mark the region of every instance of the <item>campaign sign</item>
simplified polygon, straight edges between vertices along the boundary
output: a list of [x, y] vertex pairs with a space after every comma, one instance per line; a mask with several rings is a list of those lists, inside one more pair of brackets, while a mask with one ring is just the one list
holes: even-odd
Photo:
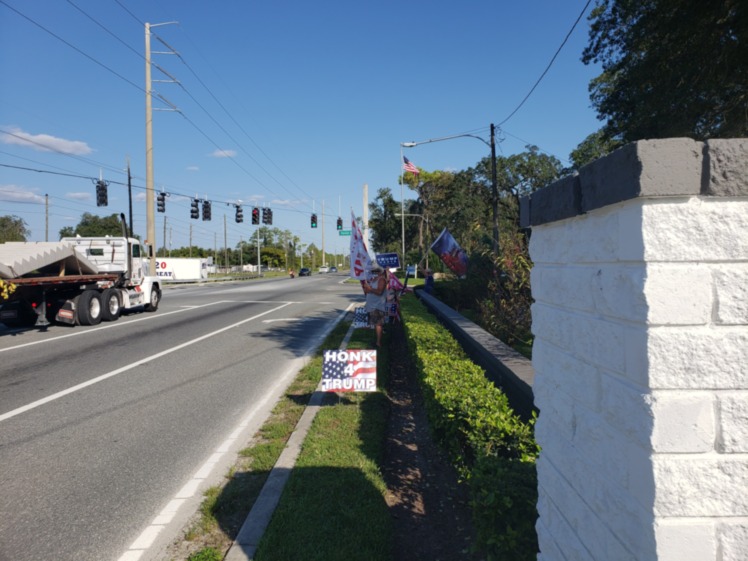
[[400, 267], [399, 257], [397, 253], [384, 253], [382, 254], [377, 254], [376, 259], [377, 263], [382, 267], [387, 269]]
[[357, 350], [325, 350], [323, 354], [322, 385], [322, 391], [329, 392], [376, 392], [376, 350]]

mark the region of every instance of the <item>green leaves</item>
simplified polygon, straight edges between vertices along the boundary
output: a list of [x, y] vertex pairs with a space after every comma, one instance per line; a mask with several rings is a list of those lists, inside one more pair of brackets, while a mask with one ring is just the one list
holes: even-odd
[[586, 63], [602, 63], [603, 73], [590, 83], [591, 99], [601, 119], [607, 119], [606, 136], [627, 142], [645, 138], [690, 137], [697, 139], [740, 137], [748, 135], [748, 114], [745, 110], [748, 99], [748, 6], [737, 0], [651, 0], [644, 2], [628, 0], [606, 0], [593, 10], [589, 44], [581, 59]]
[[484, 371], [469, 360], [452, 336], [415, 298], [408, 296], [400, 301], [409, 348], [414, 357], [431, 427], [461, 475], [470, 485], [474, 519], [480, 544], [486, 551], [489, 559], [505, 559], [528, 560], [536, 558], [537, 540], [534, 527], [537, 516], [537, 479], [534, 462], [539, 452], [533, 433], [533, 424], [524, 423], [513, 411], [506, 395], [485, 378]]

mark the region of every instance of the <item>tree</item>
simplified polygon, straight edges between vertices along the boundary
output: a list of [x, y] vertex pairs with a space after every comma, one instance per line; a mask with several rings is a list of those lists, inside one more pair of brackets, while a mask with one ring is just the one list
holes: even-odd
[[30, 234], [31, 233], [23, 219], [14, 215], [7, 215], [5, 216], [0, 216], [0, 243], [11, 241], [25, 241]]
[[106, 217], [102, 217], [89, 213], [84, 213], [79, 223], [75, 228], [65, 227], [60, 230], [60, 238], [78, 236], [85, 237], [114, 236], [122, 236], [122, 224], [118, 215], [114, 214]]
[[591, 14], [590, 41], [582, 56], [583, 63], [601, 63], [604, 72], [590, 83], [591, 100], [601, 119], [606, 119], [605, 136], [627, 142], [642, 139], [686, 136], [700, 140], [717, 137], [742, 137], [748, 134], [748, 6], [744, 0], [601, 0]]
[[[369, 220], [369, 226], [371, 230], [371, 250], [378, 253], [391, 252], [400, 253], [402, 246], [402, 226], [400, 214], [402, 210], [401, 202], [395, 200], [389, 188], [382, 188], [377, 191], [377, 195], [373, 202], [369, 204], [370, 215]], [[413, 241], [413, 221], [406, 218], [406, 241]], [[406, 201], [406, 213], [409, 213], [412, 201]]]
[[609, 138], [603, 129], [600, 129], [585, 138], [570, 155], [570, 159], [573, 164], [573, 169], [577, 170], [586, 165], [608, 154], [623, 144], [620, 140]]

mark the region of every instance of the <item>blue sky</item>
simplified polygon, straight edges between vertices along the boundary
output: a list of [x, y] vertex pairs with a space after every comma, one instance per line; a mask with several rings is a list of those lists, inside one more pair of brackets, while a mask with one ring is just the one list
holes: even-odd
[[[543, 80], [520, 109], [506, 121], [537, 81], [585, 6], [587, 0], [493, 0], [374, 2], [275, 0], [0, 0], [0, 215], [13, 214], [25, 219], [34, 241], [45, 240], [45, 194], [49, 195], [49, 240], [56, 240], [59, 228], [76, 225], [85, 211], [102, 215], [129, 211], [125, 169], [128, 157], [132, 174], [135, 231], [145, 238], [145, 24], [177, 23], [152, 28], [151, 49], [162, 54], [172, 48], [180, 55], [152, 54], [153, 62], [180, 82], [176, 84], [154, 67], [152, 88], [180, 110], [176, 112], [154, 97], [153, 129], [155, 189], [169, 191], [165, 214], [156, 213], [157, 243], [163, 245], [163, 219], [167, 220], [167, 246], [187, 246], [191, 223], [193, 245], [223, 248], [225, 214], [228, 246], [251, 236], [250, 207], [264, 205], [273, 209], [273, 226], [292, 232], [303, 243], [321, 245], [322, 228], [310, 229], [310, 213], [324, 214], [325, 249], [343, 251], [349, 239], [337, 236], [335, 221], [340, 214], [348, 225], [351, 210], [362, 215], [364, 183], [372, 201], [380, 188], [389, 187], [400, 201], [400, 143], [468, 133], [488, 139], [489, 123], [502, 124], [497, 152], [506, 155], [522, 152], [529, 142], [566, 163], [570, 152], [601, 125], [589, 103], [588, 84], [600, 71], [579, 61], [588, 40], [588, 9]], [[410, 160], [426, 170], [469, 168], [489, 153], [487, 145], [468, 137], [403, 149]], [[212, 200], [212, 221], [189, 219], [190, 196]], [[101, 174], [109, 182], [109, 207], [97, 207], [93, 179]], [[234, 223], [234, 202], [244, 205], [245, 223]]]

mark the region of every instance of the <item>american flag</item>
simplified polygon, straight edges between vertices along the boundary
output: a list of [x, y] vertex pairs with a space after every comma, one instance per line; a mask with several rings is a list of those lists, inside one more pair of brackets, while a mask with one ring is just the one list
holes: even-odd
[[404, 156], [403, 157], [403, 169], [412, 173], [417, 176], [420, 172], [417, 167]]
[[335, 353], [325, 353], [322, 372], [323, 391], [376, 391], [376, 351], [370, 350], [359, 352], [353, 352], [348, 356], [335, 356]]

